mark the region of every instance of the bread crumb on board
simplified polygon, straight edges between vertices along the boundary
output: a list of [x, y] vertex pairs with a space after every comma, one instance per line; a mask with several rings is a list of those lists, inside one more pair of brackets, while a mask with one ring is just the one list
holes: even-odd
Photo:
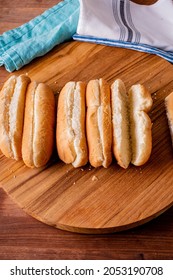
[[98, 181], [99, 180], [97, 176], [94, 175], [92, 178], [92, 181]]

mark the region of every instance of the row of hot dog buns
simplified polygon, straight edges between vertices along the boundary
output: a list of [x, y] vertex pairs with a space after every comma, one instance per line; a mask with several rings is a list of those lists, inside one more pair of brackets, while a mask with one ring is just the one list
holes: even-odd
[[13, 75], [5, 82], [0, 94], [0, 148], [3, 154], [7, 157], [17, 159], [22, 159], [27, 166], [32, 167], [40, 167], [46, 164], [52, 155], [54, 144], [55, 134], [56, 132], [56, 145], [59, 157], [64, 163], [71, 163], [75, 167], [80, 167], [84, 165], [89, 161], [93, 167], [103, 166], [107, 168], [112, 163], [113, 154], [119, 165], [124, 168], [128, 167], [130, 163], [139, 166], [147, 162], [150, 156], [152, 148], [152, 123], [147, 113], [148, 113], [152, 106], [152, 99], [150, 94], [144, 86], [139, 84], [133, 85], [127, 93], [126, 88], [122, 80], [118, 79], [110, 86], [104, 79], [94, 80], [89, 81], [87, 85], [82, 82], [69, 82], [64, 86], [59, 95], [57, 107], [57, 116], [56, 109], [55, 98], [53, 92], [49, 86], [43, 83], [39, 83], [30, 80], [29, 76], [23, 75], [17, 77]]
[[[151, 94], [141, 85], [136, 85], [132, 86], [127, 95], [124, 83], [119, 79], [114, 82], [111, 87], [104, 79], [90, 81], [87, 85], [82, 82], [70, 82], [66, 84], [60, 93], [58, 101], [56, 129], [56, 143], [58, 154], [61, 160], [67, 163], [72, 163], [74, 167], [79, 167], [84, 165], [89, 161], [92, 166], [96, 167], [101, 166], [108, 167], [112, 161], [112, 151], [120, 166], [127, 168], [131, 161], [136, 166], [144, 164], [148, 159], [151, 153], [152, 144], [151, 127], [151, 121], [147, 114], [152, 105]], [[12, 75], [6, 82], [1, 90], [0, 101], [0, 148], [2, 152], [6, 156], [17, 160], [22, 158], [25, 164], [30, 167], [39, 167], [45, 165], [49, 159], [52, 153], [54, 144], [55, 120], [55, 100], [53, 92], [46, 84], [33, 82], [25, 74], [18, 77]]]

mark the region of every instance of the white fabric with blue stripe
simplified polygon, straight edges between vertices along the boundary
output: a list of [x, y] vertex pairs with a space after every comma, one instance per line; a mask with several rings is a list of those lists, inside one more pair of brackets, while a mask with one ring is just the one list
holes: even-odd
[[154, 5], [140, 5], [128, 0], [80, 0], [80, 13], [77, 30], [76, 34], [72, 37], [76, 40], [84, 41], [107, 45], [111, 46], [127, 48], [148, 53], [155, 54], [173, 63], [173, 0], [158, 0]]

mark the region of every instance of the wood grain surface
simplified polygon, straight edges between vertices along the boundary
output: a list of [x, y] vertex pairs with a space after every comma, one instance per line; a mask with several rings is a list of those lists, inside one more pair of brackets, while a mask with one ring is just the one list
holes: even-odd
[[[132, 188], [134, 193], [140, 193], [144, 176], [147, 177], [147, 189], [149, 190], [155, 180], [169, 190], [169, 183], [173, 181], [165, 176], [172, 171], [169, 165], [172, 159], [170, 155], [171, 148], [166, 120], [164, 113], [163, 99], [169, 92], [173, 85], [171, 80], [172, 70], [172, 65], [157, 57], [131, 51], [116, 49], [72, 42], [62, 45], [56, 48], [49, 54], [42, 58], [38, 59], [18, 72], [28, 72], [32, 78], [49, 83], [56, 93], [58, 92], [65, 82], [71, 79], [81, 79], [86, 81], [91, 78], [96, 78], [103, 76], [111, 83], [115, 77], [121, 77], [125, 82], [128, 88], [133, 83], [139, 81], [145, 83], [150, 89], [155, 100], [151, 117], [155, 126], [153, 130], [155, 140], [151, 159], [150, 163], [139, 169], [132, 167], [126, 172], [118, 168], [115, 161], [109, 170], [109, 176], [105, 177], [104, 184], [100, 183], [104, 176], [106, 171], [102, 169], [97, 170], [98, 181], [94, 182], [94, 186], [89, 189], [94, 193], [93, 188], [99, 190], [101, 195], [106, 182], [108, 190], [113, 186], [106, 181], [115, 175], [115, 170], [118, 175], [118, 182], [122, 182], [129, 177], [132, 182], [135, 177], [135, 184]], [[128, 231], [124, 233], [110, 234], [103, 237], [99, 235], [95, 236], [78, 235], [54, 229], [34, 220], [14, 205], [8, 197], [1, 190], [2, 202], [0, 210], [2, 213], [0, 227], [1, 237], [2, 239], [0, 257], [5, 258], [18, 258], [22, 256], [22, 258], [65, 258], [100, 258], [121, 258], [137, 259], [146, 258], [170, 258], [172, 255], [172, 230], [173, 226], [171, 221], [172, 208], [159, 218], [152, 222], [135, 230]], [[54, 170], [51, 177], [54, 180], [57, 175], [56, 171], [62, 163], [55, 157], [47, 168], [42, 170], [33, 170], [28, 176], [28, 170], [24, 167], [22, 162], [16, 163], [10, 160], [8, 160], [1, 156], [1, 170], [2, 185], [5, 186], [6, 190], [11, 192], [10, 196], [17, 195], [14, 186], [18, 186], [17, 197], [21, 197], [22, 191], [21, 184], [19, 187], [19, 178], [23, 182], [27, 180], [30, 191], [34, 190], [31, 183], [33, 178], [39, 181], [45, 178], [50, 169]], [[67, 187], [65, 191], [68, 193], [69, 186], [75, 182], [79, 188], [81, 177], [90, 180], [95, 171], [91, 170], [88, 165], [84, 171], [78, 171], [68, 166], [63, 165], [61, 176], [64, 171], [64, 178]], [[156, 208], [148, 203], [150, 209], [152, 209], [154, 216], [157, 212], [160, 202], [164, 205], [162, 209], [163, 210], [172, 203], [172, 194], [160, 197], [160, 187], [157, 195]], [[4, 69], [0, 69], [1, 79], [1, 85], [9, 74]], [[109, 193], [112, 208], [114, 198], [116, 202], [119, 202], [115, 196], [112, 198]], [[45, 67], [42, 71], [38, 71], [43, 62]], [[56, 244], [53, 248], [53, 243], [61, 245], [59, 253]], [[51, 188], [52, 192], [49, 197], [54, 195], [55, 188]], [[149, 198], [155, 192], [151, 191], [148, 195]], [[32, 227], [33, 231], [30, 242], [30, 233]], [[68, 67], [63, 67], [64, 59]], [[60, 191], [65, 190], [60, 183]], [[152, 163], [152, 175], [149, 171]], [[140, 72], [133, 70], [137, 68], [140, 68]], [[164, 232], [164, 238], [162, 237], [160, 232]], [[43, 246], [41, 241], [48, 243]], [[151, 228], [151, 233], [145, 232]], [[73, 245], [75, 245], [75, 249], [71, 252]], [[37, 249], [34, 255], [34, 245]], [[7, 244], [2, 243], [5, 238]], [[46, 201], [42, 198], [45, 203], [43, 209], [46, 205]], [[76, 52], [81, 56], [75, 56]], [[58, 58], [58, 64], [54, 65]], [[157, 129], [161, 124], [161, 130]], [[153, 155], [157, 154], [157, 160]], [[39, 190], [42, 186], [38, 184]], [[102, 60], [102, 67], [99, 66]], [[134, 242], [129, 244], [130, 240]], [[28, 3], [33, 1], [25, 1]], [[49, 76], [45, 75], [49, 72]], [[125, 191], [127, 186], [125, 183]], [[139, 211], [137, 215], [139, 219]], [[120, 243], [118, 246], [118, 239]]]

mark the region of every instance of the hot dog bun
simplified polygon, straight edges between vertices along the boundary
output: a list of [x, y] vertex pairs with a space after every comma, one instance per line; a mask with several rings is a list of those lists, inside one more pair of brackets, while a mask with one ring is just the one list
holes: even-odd
[[79, 167], [85, 165], [88, 161], [88, 152], [86, 140], [85, 129], [85, 91], [86, 87], [85, 83], [81, 82], [75, 82], [71, 81], [66, 84], [61, 91], [59, 97], [58, 101], [57, 120], [56, 137], [57, 149], [59, 157], [63, 162], [67, 163], [71, 163], [75, 167]]
[[118, 79], [116, 80], [115, 80], [111, 87], [111, 104], [112, 114], [113, 136], [113, 152], [118, 164], [122, 167], [126, 169], [129, 165], [131, 161], [131, 150], [130, 143], [129, 110], [129, 104], [125, 86], [122, 80]]
[[22, 75], [18, 77], [13, 75], [5, 82], [3, 87], [0, 93], [0, 148], [2, 152], [6, 157], [11, 158], [18, 160], [22, 157], [21, 150], [22, 136], [23, 128], [24, 110], [26, 90], [29, 83], [30, 83], [30, 79], [27, 75]]
[[132, 156], [131, 162], [136, 166], [138, 166], [142, 165], [147, 162], [150, 156], [152, 148], [152, 130], [151, 132], [152, 125], [151, 121], [147, 113], [149, 112], [152, 106], [153, 102], [150, 94], [147, 90], [143, 85], [138, 84], [132, 86], [129, 91], [129, 97], [130, 119], [130, 134], [131, 138]]
[[107, 82], [102, 79], [97, 80], [92, 80], [88, 83], [86, 93], [87, 111], [86, 120], [86, 124], [87, 138], [89, 150], [89, 159], [90, 163], [93, 167], [97, 167], [102, 166], [106, 168], [111, 164], [112, 160], [112, 127], [111, 118], [110, 95], [110, 88]]
[[29, 84], [28, 89], [26, 95], [25, 114], [24, 121], [24, 126], [22, 144], [22, 157], [25, 164], [29, 167], [39, 167], [43, 166], [47, 163], [51, 156], [53, 150], [54, 136], [55, 114], [55, 100], [54, 95], [52, 91], [48, 85], [42, 83], [38, 83], [34, 81]]
[[172, 143], [173, 146], [173, 92], [169, 94], [165, 99], [166, 112], [168, 120], [168, 121], [170, 132]]

